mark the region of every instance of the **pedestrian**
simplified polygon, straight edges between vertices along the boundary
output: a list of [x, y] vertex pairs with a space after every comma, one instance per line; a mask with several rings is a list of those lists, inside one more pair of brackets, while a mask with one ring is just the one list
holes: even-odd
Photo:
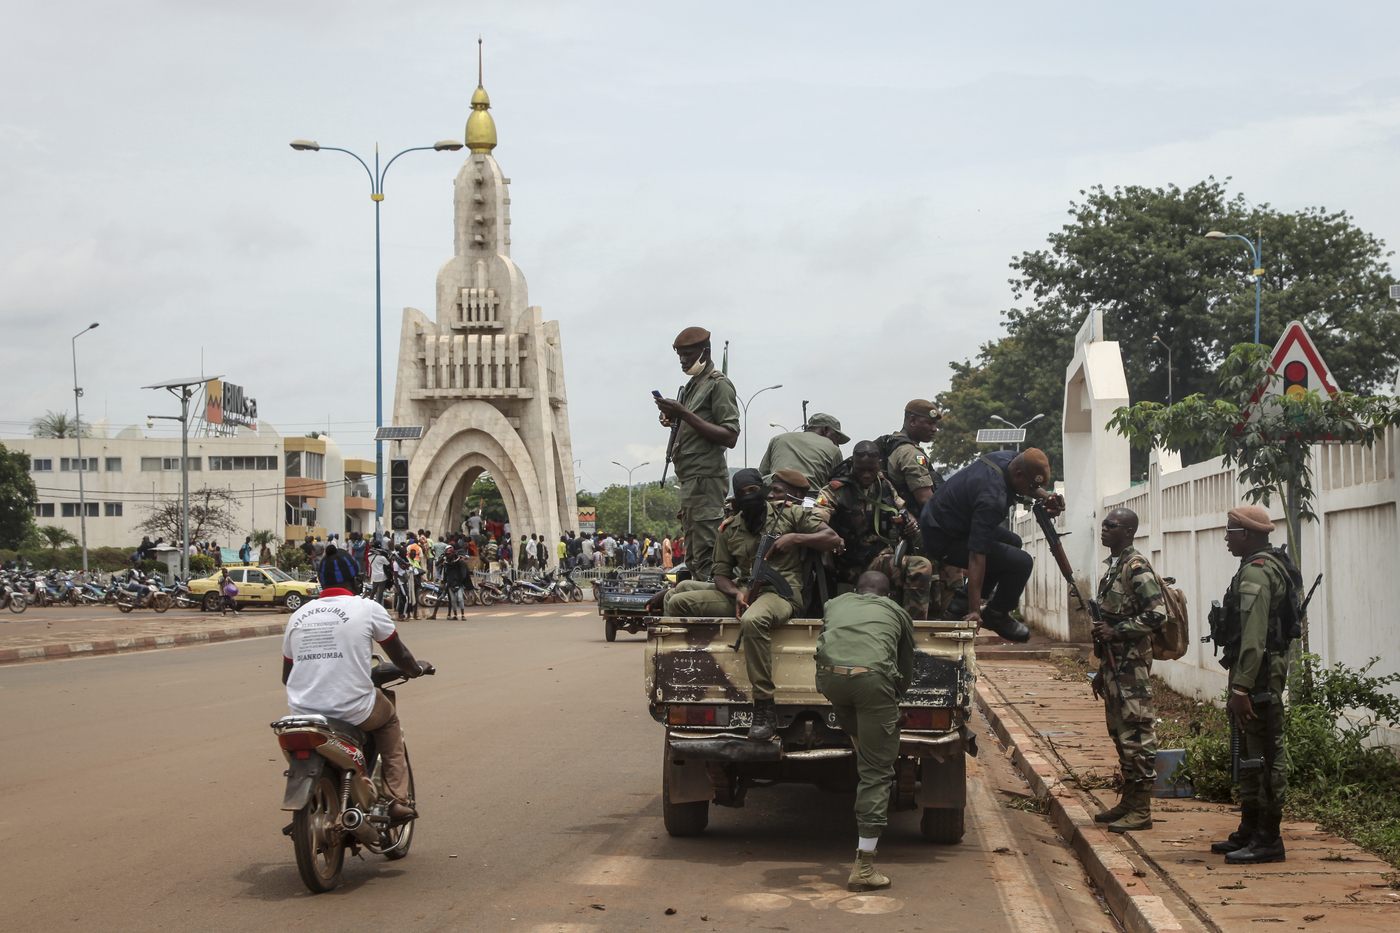
[[661, 551], [662, 570], [668, 571], [672, 569], [674, 553], [673, 550], [673, 544], [669, 535], [662, 540]]
[[832, 598], [825, 605], [823, 626], [816, 652], [816, 689], [830, 701], [838, 725], [850, 736], [855, 750], [858, 779], [855, 808], [858, 838], [856, 861], [848, 880], [848, 891], [868, 891], [890, 887], [890, 879], [874, 868], [878, 842], [886, 826], [890, 790], [900, 746], [899, 704], [913, 676], [914, 630], [909, 614], [889, 597], [889, 580], [882, 574], [871, 570], [861, 575], [854, 592]]
[[[435, 568], [438, 565], [444, 556], [449, 544], [445, 536], [438, 539], [431, 539], [431, 532], [429, 536], [432, 541], [432, 545], [431, 549]], [[440, 578], [440, 570], [438, 574]]]
[[1290, 767], [1285, 735], [1284, 689], [1288, 679], [1289, 653], [1297, 631], [1297, 591], [1303, 580], [1286, 552], [1271, 547], [1269, 539], [1275, 525], [1260, 506], [1242, 506], [1228, 511], [1225, 541], [1229, 552], [1241, 562], [1223, 601], [1226, 635], [1221, 664], [1228, 670], [1230, 695], [1225, 708], [1242, 733], [1241, 759], [1263, 759], [1264, 769], [1240, 772], [1239, 791], [1242, 805], [1240, 827], [1226, 839], [1211, 845], [1212, 852], [1225, 853], [1228, 864], [1254, 864], [1286, 861], [1286, 850], [1279, 832]]
[[269, 542], [264, 542], [260, 548], [258, 562], [262, 565], [269, 565], [273, 563], [274, 557]]
[[594, 565], [594, 542], [591, 533], [583, 533], [579, 548], [579, 555], [583, 565], [586, 570], [592, 569]]
[[1096, 656], [1102, 660], [1091, 685], [1094, 696], [1104, 698], [1107, 729], [1118, 753], [1122, 782], [1119, 801], [1113, 808], [1093, 816], [1096, 822], [1106, 823], [1113, 833], [1152, 829], [1151, 801], [1156, 779], [1155, 709], [1151, 687], [1152, 635], [1165, 621], [1165, 602], [1159, 582], [1149, 560], [1132, 545], [1139, 522], [1137, 513], [1123, 507], [1110, 511], [1101, 524], [1101, 543], [1111, 551], [1096, 593], [1103, 617], [1093, 628]]
[[219, 584], [221, 594], [221, 616], [226, 615], [227, 611], [231, 610], [236, 614], [240, 613], [235, 599], [239, 592], [238, 588], [231, 578], [227, 569], [221, 569]]
[[242, 546], [240, 547], [238, 557], [240, 562], [246, 564], [251, 562], [253, 550], [251, 542], [251, 536], [247, 536]]
[[368, 565], [369, 578], [371, 585], [371, 599], [382, 604], [384, 593], [390, 579], [390, 560], [384, 549], [375, 547], [369, 550]]
[[726, 451], [732, 449], [739, 439], [740, 415], [735, 389], [725, 374], [715, 367], [711, 358], [710, 331], [700, 327], [688, 327], [672, 342], [681, 368], [690, 378], [678, 400], [655, 399], [665, 427], [678, 425], [670, 452], [680, 487], [681, 522], [692, 552], [690, 569], [695, 580], [710, 580], [716, 538], [723, 511], [728, 473]]

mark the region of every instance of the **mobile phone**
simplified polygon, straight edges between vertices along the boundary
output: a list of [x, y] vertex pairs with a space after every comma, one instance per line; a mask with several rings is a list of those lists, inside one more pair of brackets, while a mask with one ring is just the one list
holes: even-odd
[[657, 390], [652, 390], [652, 394], [656, 399], [660, 400], [663, 398], [662, 394]]

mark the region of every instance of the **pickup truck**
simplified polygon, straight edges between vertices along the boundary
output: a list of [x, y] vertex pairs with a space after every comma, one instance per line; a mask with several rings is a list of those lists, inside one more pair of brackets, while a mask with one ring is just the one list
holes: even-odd
[[605, 623], [605, 637], [608, 642], [614, 642], [619, 629], [634, 634], [646, 627], [648, 612], [647, 603], [656, 593], [669, 588], [670, 583], [661, 571], [642, 573], [634, 578], [613, 579], [604, 577], [593, 582], [594, 595], [598, 605], [598, 611]]
[[[664, 727], [662, 786], [664, 825], [671, 836], [697, 836], [707, 827], [710, 806], [743, 807], [748, 789], [784, 783], [809, 783], [834, 792], [853, 792], [858, 782], [852, 742], [839, 727], [827, 701], [815, 688], [815, 652], [822, 625], [821, 619], [792, 619], [771, 632], [779, 735], [771, 742], [747, 741], [746, 730], [752, 718], [752, 701], [741, 650], [734, 650], [740, 629], [736, 619], [650, 617], [643, 675], [652, 718]], [[964, 836], [965, 754], [977, 755], [971, 709], [976, 675], [974, 648], [976, 624], [957, 621], [915, 621], [916, 650], [913, 679], [900, 707], [905, 716], [891, 799], [891, 811], [921, 810], [921, 833], [929, 842], [955, 844]]]

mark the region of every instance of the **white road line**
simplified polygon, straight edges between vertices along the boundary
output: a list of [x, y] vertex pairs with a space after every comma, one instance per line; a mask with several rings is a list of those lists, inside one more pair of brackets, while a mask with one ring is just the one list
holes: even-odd
[[970, 794], [976, 801], [975, 811], [978, 817], [978, 835], [985, 848], [996, 890], [1003, 907], [1003, 913], [1012, 920], [1016, 929], [1025, 933], [1052, 933], [1060, 929], [1042, 895], [1033, 884], [1027, 884], [1026, 880], [1036, 877], [1028, 860], [1016, 842], [999, 795], [987, 786], [994, 777], [979, 767], [975, 779], [967, 781]]
[[596, 613], [589, 611], [576, 611], [574, 612], [567, 613], [563, 616], [567, 618], [593, 615]]
[[599, 925], [584, 923], [546, 923], [536, 925], [531, 928], [532, 933], [592, 933], [601, 929]]
[[546, 611], [544, 612], [539, 612], [531, 613], [527, 614], [527, 617], [537, 617], [550, 616], [555, 614], [555, 611]]

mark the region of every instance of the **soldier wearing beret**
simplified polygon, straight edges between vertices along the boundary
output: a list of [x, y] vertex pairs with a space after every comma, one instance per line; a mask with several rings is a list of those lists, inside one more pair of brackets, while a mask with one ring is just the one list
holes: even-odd
[[723, 513], [728, 474], [726, 451], [733, 448], [739, 439], [740, 413], [733, 384], [712, 363], [709, 330], [691, 326], [680, 333], [673, 344], [683, 371], [691, 377], [678, 400], [655, 399], [665, 426], [680, 422], [672, 452], [675, 474], [680, 483], [680, 518], [687, 547], [687, 568], [694, 580], [710, 580], [716, 536]]
[[1049, 514], [1058, 515], [1063, 509], [1063, 501], [1043, 488], [1051, 483], [1047, 455], [1034, 447], [1023, 452], [999, 451], [986, 454], [945, 481], [925, 506], [919, 520], [928, 556], [968, 570], [968, 601], [963, 621], [975, 621], [1010, 641], [1027, 642], [1031, 634], [1025, 625], [1011, 617], [1033, 569], [1033, 557], [1022, 549], [1022, 539], [1002, 525], [1012, 501], [1018, 496], [1047, 499]]
[[883, 470], [898, 494], [916, 512], [929, 501], [938, 483], [930, 467], [928, 459], [921, 446], [934, 438], [942, 413], [927, 399], [913, 399], [905, 405], [902, 429], [879, 439], [884, 460]]
[[831, 414], [817, 413], [810, 417], [803, 431], [780, 434], [771, 439], [758, 468], [766, 480], [782, 469], [791, 469], [801, 473], [814, 489], [825, 485], [832, 471], [842, 460], [840, 446], [849, 442], [850, 438], [842, 432], [840, 422]]
[[[1225, 840], [1212, 844], [1212, 852], [1224, 854], [1231, 865], [1285, 861], [1285, 849], [1280, 832], [1283, 799], [1287, 788], [1289, 762], [1284, 733], [1283, 690], [1287, 680], [1290, 633], [1282, 632], [1280, 613], [1288, 593], [1291, 564], [1270, 546], [1269, 537], [1275, 526], [1265, 510], [1257, 506], [1244, 506], [1228, 511], [1225, 542], [1230, 553], [1241, 560], [1223, 603], [1239, 632], [1238, 649], [1227, 643], [1222, 663], [1228, 670], [1230, 693], [1226, 709], [1239, 725], [1243, 740], [1242, 758], [1262, 758], [1266, 771], [1245, 771], [1240, 776], [1241, 826]], [[1257, 709], [1253, 701], [1266, 693], [1269, 699], [1264, 709]]]

